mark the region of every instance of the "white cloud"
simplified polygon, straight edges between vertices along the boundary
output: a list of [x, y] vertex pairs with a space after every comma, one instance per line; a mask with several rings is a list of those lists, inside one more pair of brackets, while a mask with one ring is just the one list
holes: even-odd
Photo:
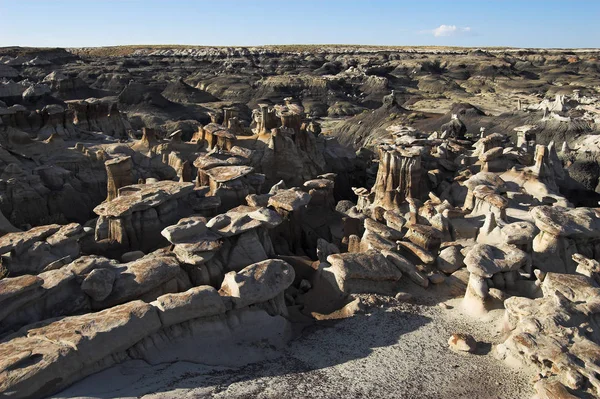
[[438, 27], [430, 31], [435, 37], [447, 37], [470, 33], [471, 31], [471, 27], [458, 27], [455, 25], [445, 25], [443, 24]]

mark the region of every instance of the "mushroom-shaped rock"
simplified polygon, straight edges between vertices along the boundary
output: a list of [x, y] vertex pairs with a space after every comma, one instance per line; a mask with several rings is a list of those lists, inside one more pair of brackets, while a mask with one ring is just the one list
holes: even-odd
[[541, 231], [549, 233], [555, 236], [572, 237], [576, 236], [583, 237], [600, 237], [600, 219], [597, 212], [591, 208], [575, 208], [571, 209], [562, 207], [544, 206], [539, 206], [534, 208], [530, 212], [536, 225]]
[[317, 179], [306, 181], [303, 185], [304, 188], [308, 190], [315, 189], [325, 190], [329, 190], [334, 188], [334, 181], [328, 179], [322, 178], [324, 179]]
[[222, 246], [222, 242], [219, 240], [203, 240], [193, 243], [181, 243], [174, 246], [173, 252], [179, 261], [186, 264], [195, 265], [200, 265], [211, 259], [215, 254], [218, 249]]
[[180, 293], [166, 294], [159, 297], [152, 303], [158, 310], [158, 314], [164, 327], [180, 323], [192, 319], [216, 315], [225, 313], [226, 307], [221, 296], [219, 294], [216, 289], [210, 286], [199, 286]]
[[173, 252], [179, 261], [187, 264], [198, 265], [203, 263], [213, 257], [215, 253], [223, 244], [221, 238], [221, 234], [208, 229], [205, 223], [206, 219], [202, 217], [197, 216], [182, 219], [175, 225], [164, 228], [161, 234], [174, 245]]
[[474, 146], [476, 150], [474, 151], [473, 155], [478, 156], [483, 153], [487, 152], [489, 150], [494, 148], [503, 146], [503, 142], [506, 136], [498, 133], [493, 133], [482, 138], [475, 143]]
[[252, 172], [253, 168], [249, 166], [219, 166], [203, 171], [208, 175], [210, 179], [218, 183], [222, 183], [231, 181], [245, 176]]
[[226, 274], [218, 294], [231, 297], [235, 308], [240, 308], [254, 304], [264, 302], [274, 298], [291, 285], [295, 277], [294, 269], [287, 262], [277, 259], [268, 259], [248, 266], [239, 272], [230, 272]]
[[513, 271], [525, 266], [528, 260], [528, 254], [512, 245], [503, 244], [495, 246], [484, 244], [475, 244], [468, 253], [464, 261], [469, 272], [483, 278], [491, 278], [495, 273]]
[[577, 253], [572, 255], [572, 260], [577, 263], [577, 267], [576, 272], [585, 276], [592, 278], [596, 276], [600, 273], [600, 262], [594, 259], [589, 259], [581, 254]]
[[194, 189], [193, 183], [182, 183], [165, 180], [153, 183], [132, 185], [124, 187], [119, 190], [119, 196], [111, 201], [105, 202], [95, 207], [94, 212], [100, 216], [113, 217], [119, 217], [132, 214], [133, 212], [145, 210], [152, 207], [157, 207], [165, 202], [183, 197], [192, 193]]
[[490, 210], [494, 211], [498, 217], [504, 212], [508, 205], [508, 200], [502, 196], [496, 193], [495, 189], [486, 185], [479, 185], [472, 191], [475, 198], [475, 208], [472, 214], [479, 212], [483, 214]]
[[597, 240], [600, 236], [600, 219], [596, 210], [591, 208], [567, 208], [556, 206], [539, 206], [530, 210], [530, 214], [533, 218], [536, 226], [540, 229], [540, 233], [535, 236], [532, 247], [533, 251], [533, 265], [537, 268], [547, 272], [574, 273], [578, 264], [572, 259], [572, 255], [577, 252], [588, 254], [594, 254]]

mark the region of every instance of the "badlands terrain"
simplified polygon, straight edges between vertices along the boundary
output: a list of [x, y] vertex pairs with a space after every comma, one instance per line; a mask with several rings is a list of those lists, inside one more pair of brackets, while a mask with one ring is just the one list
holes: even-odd
[[284, 46], [236, 48], [163, 46], [64, 49], [0, 48], [0, 398], [166, 398], [193, 397], [244, 398], [600, 398], [600, 50], [479, 49], [430, 47]]

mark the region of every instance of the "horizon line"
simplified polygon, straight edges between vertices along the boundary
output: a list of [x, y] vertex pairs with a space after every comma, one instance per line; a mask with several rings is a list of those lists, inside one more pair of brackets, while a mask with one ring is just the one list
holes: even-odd
[[513, 46], [477, 46], [439, 45], [388, 45], [366, 44], [328, 44], [324, 43], [314, 44], [295, 44], [271, 44], [249, 45], [216, 45], [194, 44], [130, 44], [79, 46], [38, 46], [6, 45], [0, 46], [0, 49], [9, 49], [13, 48], [30, 49], [88, 49], [119, 48], [128, 47], [141, 49], [164, 48], [257, 48], [280, 47], [357, 47], [380, 48], [394, 49], [413, 48], [431, 48], [454, 49], [495, 49], [518, 50], [579, 50], [600, 51], [600, 47], [535, 47]]

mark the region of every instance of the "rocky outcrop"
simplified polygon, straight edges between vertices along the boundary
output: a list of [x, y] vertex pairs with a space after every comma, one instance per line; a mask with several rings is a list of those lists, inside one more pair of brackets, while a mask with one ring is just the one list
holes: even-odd
[[83, 227], [76, 223], [63, 226], [55, 225], [40, 226], [24, 232], [13, 232], [0, 237], [0, 243], [1, 263], [11, 276], [16, 276], [26, 274], [37, 274], [42, 272], [59, 268], [64, 265], [79, 257], [80, 253], [79, 239], [87, 234]]
[[[258, 329], [258, 321], [267, 322], [272, 318], [277, 319], [282, 309], [283, 292], [294, 280], [294, 272], [290, 265], [280, 260], [270, 260], [247, 267], [238, 274], [229, 274], [218, 293], [214, 288], [205, 286], [195, 287], [180, 293], [164, 294], [149, 304], [138, 300], [115, 306], [99, 312], [53, 320], [24, 327], [0, 344], [0, 376], [0, 393], [13, 392], [12, 396], [19, 398], [39, 398], [52, 394], [86, 376], [125, 360], [138, 358], [149, 359], [159, 357], [164, 348], [188, 339], [189, 329], [210, 331], [216, 327], [225, 327], [229, 319], [238, 319], [246, 330], [246, 341], [251, 340], [248, 329]], [[30, 292], [39, 286], [39, 282], [21, 280], [20, 289], [23, 293]], [[219, 329], [233, 336], [238, 327]], [[278, 333], [285, 333], [285, 323], [283, 323]], [[250, 305], [258, 309], [248, 309]], [[272, 313], [270, 317], [263, 312]]]
[[[541, 371], [535, 387], [539, 397], [589, 397], [598, 395], [598, 336], [596, 316], [600, 267], [597, 198], [597, 151], [598, 99], [591, 88], [596, 69], [592, 52], [479, 50], [339, 48], [324, 47], [318, 51], [266, 48], [139, 49], [126, 56], [99, 57], [95, 53], [129, 51], [125, 49], [71, 49], [86, 57], [46, 58], [53, 50], [8, 48], [11, 57], [0, 56], [0, 75], [13, 80], [0, 83], [0, 397], [48, 397], [79, 379], [124, 361], [137, 360], [152, 365], [182, 362], [233, 367], [268, 361], [294, 332], [317, 321], [347, 317], [366, 310], [370, 321], [387, 323], [400, 309], [407, 328], [442, 319], [474, 331], [449, 331], [440, 348], [481, 355], [476, 362], [484, 380], [491, 363], [486, 347], [492, 342], [495, 318], [505, 309], [506, 341], [493, 350], [502, 358], [521, 361]], [[558, 100], [530, 107], [545, 90]], [[462, 298], [463, 309], [443, 314], [454, 306], [449, 298]], [[439, 310], [427, 309], [427, 319], [416, 313], [441, 299]], [[560, 158], [553, 143], [564, 144]], [[469, 362], [452, 354], [459, 365]], [[449, 104], [457, 99], [476, 103]], [[342, 121], [325, 116], [350, 116]]]
[[380, 164], [375, 185], [372, 190], [375, 194], [374, 205], [383, 207], [388, 210], [398, 210], [404, 205], [407, 198], [423, 199], [427, 194], [421, 161], [420, 151], [417, 148], [408, 150], [397, 148], [380, 147]]
[[281, 218], [274, 210], [258, 207], [241, 206], [232, 209], [209, 220], [201, 217], [193, 217], [182, 219], [175, 225], [165, 228], [161, 234], [173, 244], [172, 251], [187, 272], [192, 282], [197, 285], [211, 285], [218, 288], [223, 280], [225, 273], [232, 271], [238, 271], [251, 264], [265, 260], [274, 255], [273, 245], [268, 232], [282, 222]]
[[105, 135], [117, 138], [127, 138], [129, 133], [132, 129], [130, 123], [118, 109], [117, 103], [112, 102], [107, 102], [101, 99], [89, 99], [81, 100], [67, 101], [68, 110], [72, 115], [72, 122], [76, 129], [88, 132], [100, 132]]
[[95, 236], [97, 241], [105, 240], [114, 241], [125, 251], [140, 249], [145, 252], [151, 251], [166, 243], [160, 233], [162, 229], [177, 222], [182, 217], [188, 216], [197, 210], [204, 211], [203, 202], [207, 201], [214, 203], [211, 199], [205, 200], [205, 192], [194, 189], [193, 183], [178, 183], [170, 181], [161, 181], [163, 182], [127, 186], [120, 189], [118, 197], [112, 200], [97, 206], [94, 210], [99, 217], [95, 229]]
[[154, 300], [160, 295], [171, 292], [178, 292], [190, 288], [189, 280], [174, 258], [161, 255], [151, 254], [140, 259], [126, 263], [120, 263], [107, 258], [95, 256], [84, 256], [59, 268], [41, 273], [36, 276], [28, 275], [0, 280], [2, 282], [0, 295], [5, 295], [7, 300], [11, 298], [10, 312], [2, 313], [0, 319], [0, 334], [17, 329], [24, 325], [55, 317], [71, 315], [100, 310], [136, 299]]
[[133, 184], [132, 163], [131, 158], [127, 156], [112, 159], [105, 162], [105, 164], [107, 175], [107, 191], [108, 195], [106, 201], [110, 201], [118, 197], [119, 188]]
[[599, 234], [600, 220], [596, 210], [589, 208], [566, 209], [561, 207], [539, 206], [530, 211], [536, 226], [539, 230], [533, 241], [533, 263], [535, 267], [545, 272], [566, 273], [574, 273], [577, 265], [572, 259], [573, 254], [578, 253], [584, 254], [593, 259], [600, 259], [600, 254], [597, 249]]
[[[131, 128], [129, 122], [118, 109], [116, 103], [95, 99], [67, 101], [65, 107], [55, 104], [49, 105], [36, 112], [30, 112], [23, 108], [9, 108], [0, 113], [0, 118], [4, 127], [10, 127], [33, 134], [42, 139], [46, 139], [53, 134], [57, 134], [63, 138], [76, 139], [80, 137], [92, 137], [99, 139], [105, 137], [126, 138]], [[26, 92], [22, 94], [32, 96], [34, 94]]]
[[41, 398], [56, 392], [81, 378], [105, 368], [124, 358], [124, 351], [149, 334], [160, 330], [161, 323], [155, 308], [141, 301], [135, 301], [100, 312], [64, 318], [56, 321], [26, 328], [15, 334], [11, 340], [0, 343], [1, 362], [0, 369], [4, 375], [0, 384], [0, 392], [15, 392], [14, 397], [23, 398]]
[[518, 291], [517, 280], [521, 279], [519, 269], [529, 270], [531, 260], [527, 254], [514, 246], [508, 245], [493, 246], [485, 244], [476, 244], [468, 252], [464, 261], [470, 274], [468, 285], [463, 302], [464, 308], [475, 315], [486, 311], [486, 303], [491, 297], [503, 301], [507, 296], [505, 291], [514, 293]]
[[[599, 345], [598, 331], [588, 323], [596, 317], [600, 290], [588, 277], [579, 275], [568, 275], [548, 272], [540, 283], [543, 297], [535, 299], [515, 297], [506, 300], [505, 326], [509, 334], [507, 339], [497, 349], [498, 355], [507, 360], [516, 360], [532, 366], [539, 371], [542, 378], [536, 385], [536, 390], [545, 397], [587, 397], [585, 391], [589, 389], [596, 395], [600, 392], [600, 382], [597, 377]], [[585, 330], [584, 334], [579, 332]]]

